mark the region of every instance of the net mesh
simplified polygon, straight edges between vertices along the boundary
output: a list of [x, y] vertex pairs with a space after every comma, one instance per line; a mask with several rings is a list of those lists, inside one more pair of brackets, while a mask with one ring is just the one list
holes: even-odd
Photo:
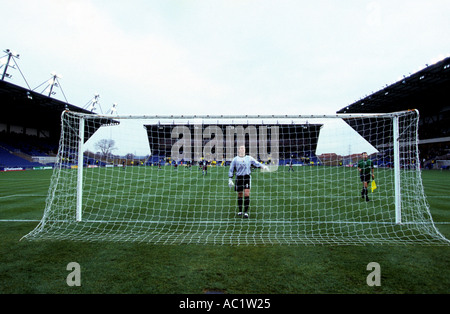
[[[433, 222], [422, 186], [417, 147], [418, 112], [412, 111], [397, 114], [373, 115], [230, 117], [131, 117], [87, 115], [70, 112], [63, 112], [59, 153], [52, 177], [43, 217], [38, 226], [23, 238], [28, 240], [125, 241], [166, 244], [274, 245], [317, 244], [345, 245], [394, 244], [448, 245], [449, 241], [438, 231]], [[265, 168], [251, 167], [248, 218], [239, 215], [238, 194], [229, 184], [230, 161], [237, 155], [239, 146], [244, 146], [248, 155]], [[374, 176], [368, 179], [367, 198], [358, 168], [362, 152], [366, 152], [373, 164]]]

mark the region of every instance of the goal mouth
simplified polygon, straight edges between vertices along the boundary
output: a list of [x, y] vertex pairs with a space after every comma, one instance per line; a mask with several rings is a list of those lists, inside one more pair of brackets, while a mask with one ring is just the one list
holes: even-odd
[[[394, 244], [447, 245], [449, 241], [438, 231], [433, 222], [422, 186], [417, 147], [418, 112], [414, 111], [386, 114], [307, 116], [107, 116], [81, 114], [67, 111], [62, 114], [60, 147], [49, 190], [43, 218], [37, 227], [22, 238], [28, 240], [61, 240], [139, 242], [157, 244], [278, 245], [339, 245]], [[375, 180], [376, 186], [368, 184]], [[367, 161], [362, 155], [367, 152]]]

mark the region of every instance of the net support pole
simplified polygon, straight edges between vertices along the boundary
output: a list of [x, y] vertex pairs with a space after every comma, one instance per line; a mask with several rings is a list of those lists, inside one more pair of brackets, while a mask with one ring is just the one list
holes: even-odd
[[83, 155], [84, 133], [84, 126], [85, 122], [84, 118], [80, 117], [79, 123], [78, 146], [77, 170], [77, 186], [76, 217], [76, 221], [78, 222], [82, 221], [82, 208], [83, 186]]
[[401, 197], [401, 192], [400, 185], [401, 181], [400, 172], [400, 150], [399, 146], [400, 142], [399, 129], [399, 118], [396, 114], [393, 118], [393, 134], [394, 156], [394, 180], [395, 214], [395, 220], [396, 224], [402, 224]]

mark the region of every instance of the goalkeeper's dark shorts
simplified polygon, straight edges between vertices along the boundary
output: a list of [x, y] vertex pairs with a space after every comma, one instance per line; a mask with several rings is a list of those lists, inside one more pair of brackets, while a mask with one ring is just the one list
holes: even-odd
[[250, 175], [246, 175], [242, 176], [236, 176], [235, 185], [235, 191], [237, 192], [241, 192], [245, 190], [246, 189], [250, 189], [251, 185], [251, 179]]
[[371, 181], [371, 177], [372, 177], [371, 173], [365, 173], [367, 174], [360, 173], [360, 176], [361, 182], [369, 182]]

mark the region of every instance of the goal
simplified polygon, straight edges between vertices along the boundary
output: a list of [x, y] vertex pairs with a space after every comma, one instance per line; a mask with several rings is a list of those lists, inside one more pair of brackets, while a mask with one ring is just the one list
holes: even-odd
[[[43, 216], [38, 226], [23, 238], [28, 240], [123, 241], [163, 244], [272, 245], [314, 245], [318, 244], [341, 245], [392, 244], [448, 245], [449, 241], [435, 227], [423, 189], [418, 154], [418, 111], [410, 111], [385, 114], [354, 114], [307, 116], [107, 116], [66, 111], [62, 113], [60, 146], [49, 189]], [[236, 172], [230, 170], [230, 164], [242, 145], [254, 161], [247, 185], [237, 192]], [[370, 176], [361, 179], [358, 165], [364, 151], [372, 162], [366, 162]], [[369, 182], [366, 190], [362, 180]]]

